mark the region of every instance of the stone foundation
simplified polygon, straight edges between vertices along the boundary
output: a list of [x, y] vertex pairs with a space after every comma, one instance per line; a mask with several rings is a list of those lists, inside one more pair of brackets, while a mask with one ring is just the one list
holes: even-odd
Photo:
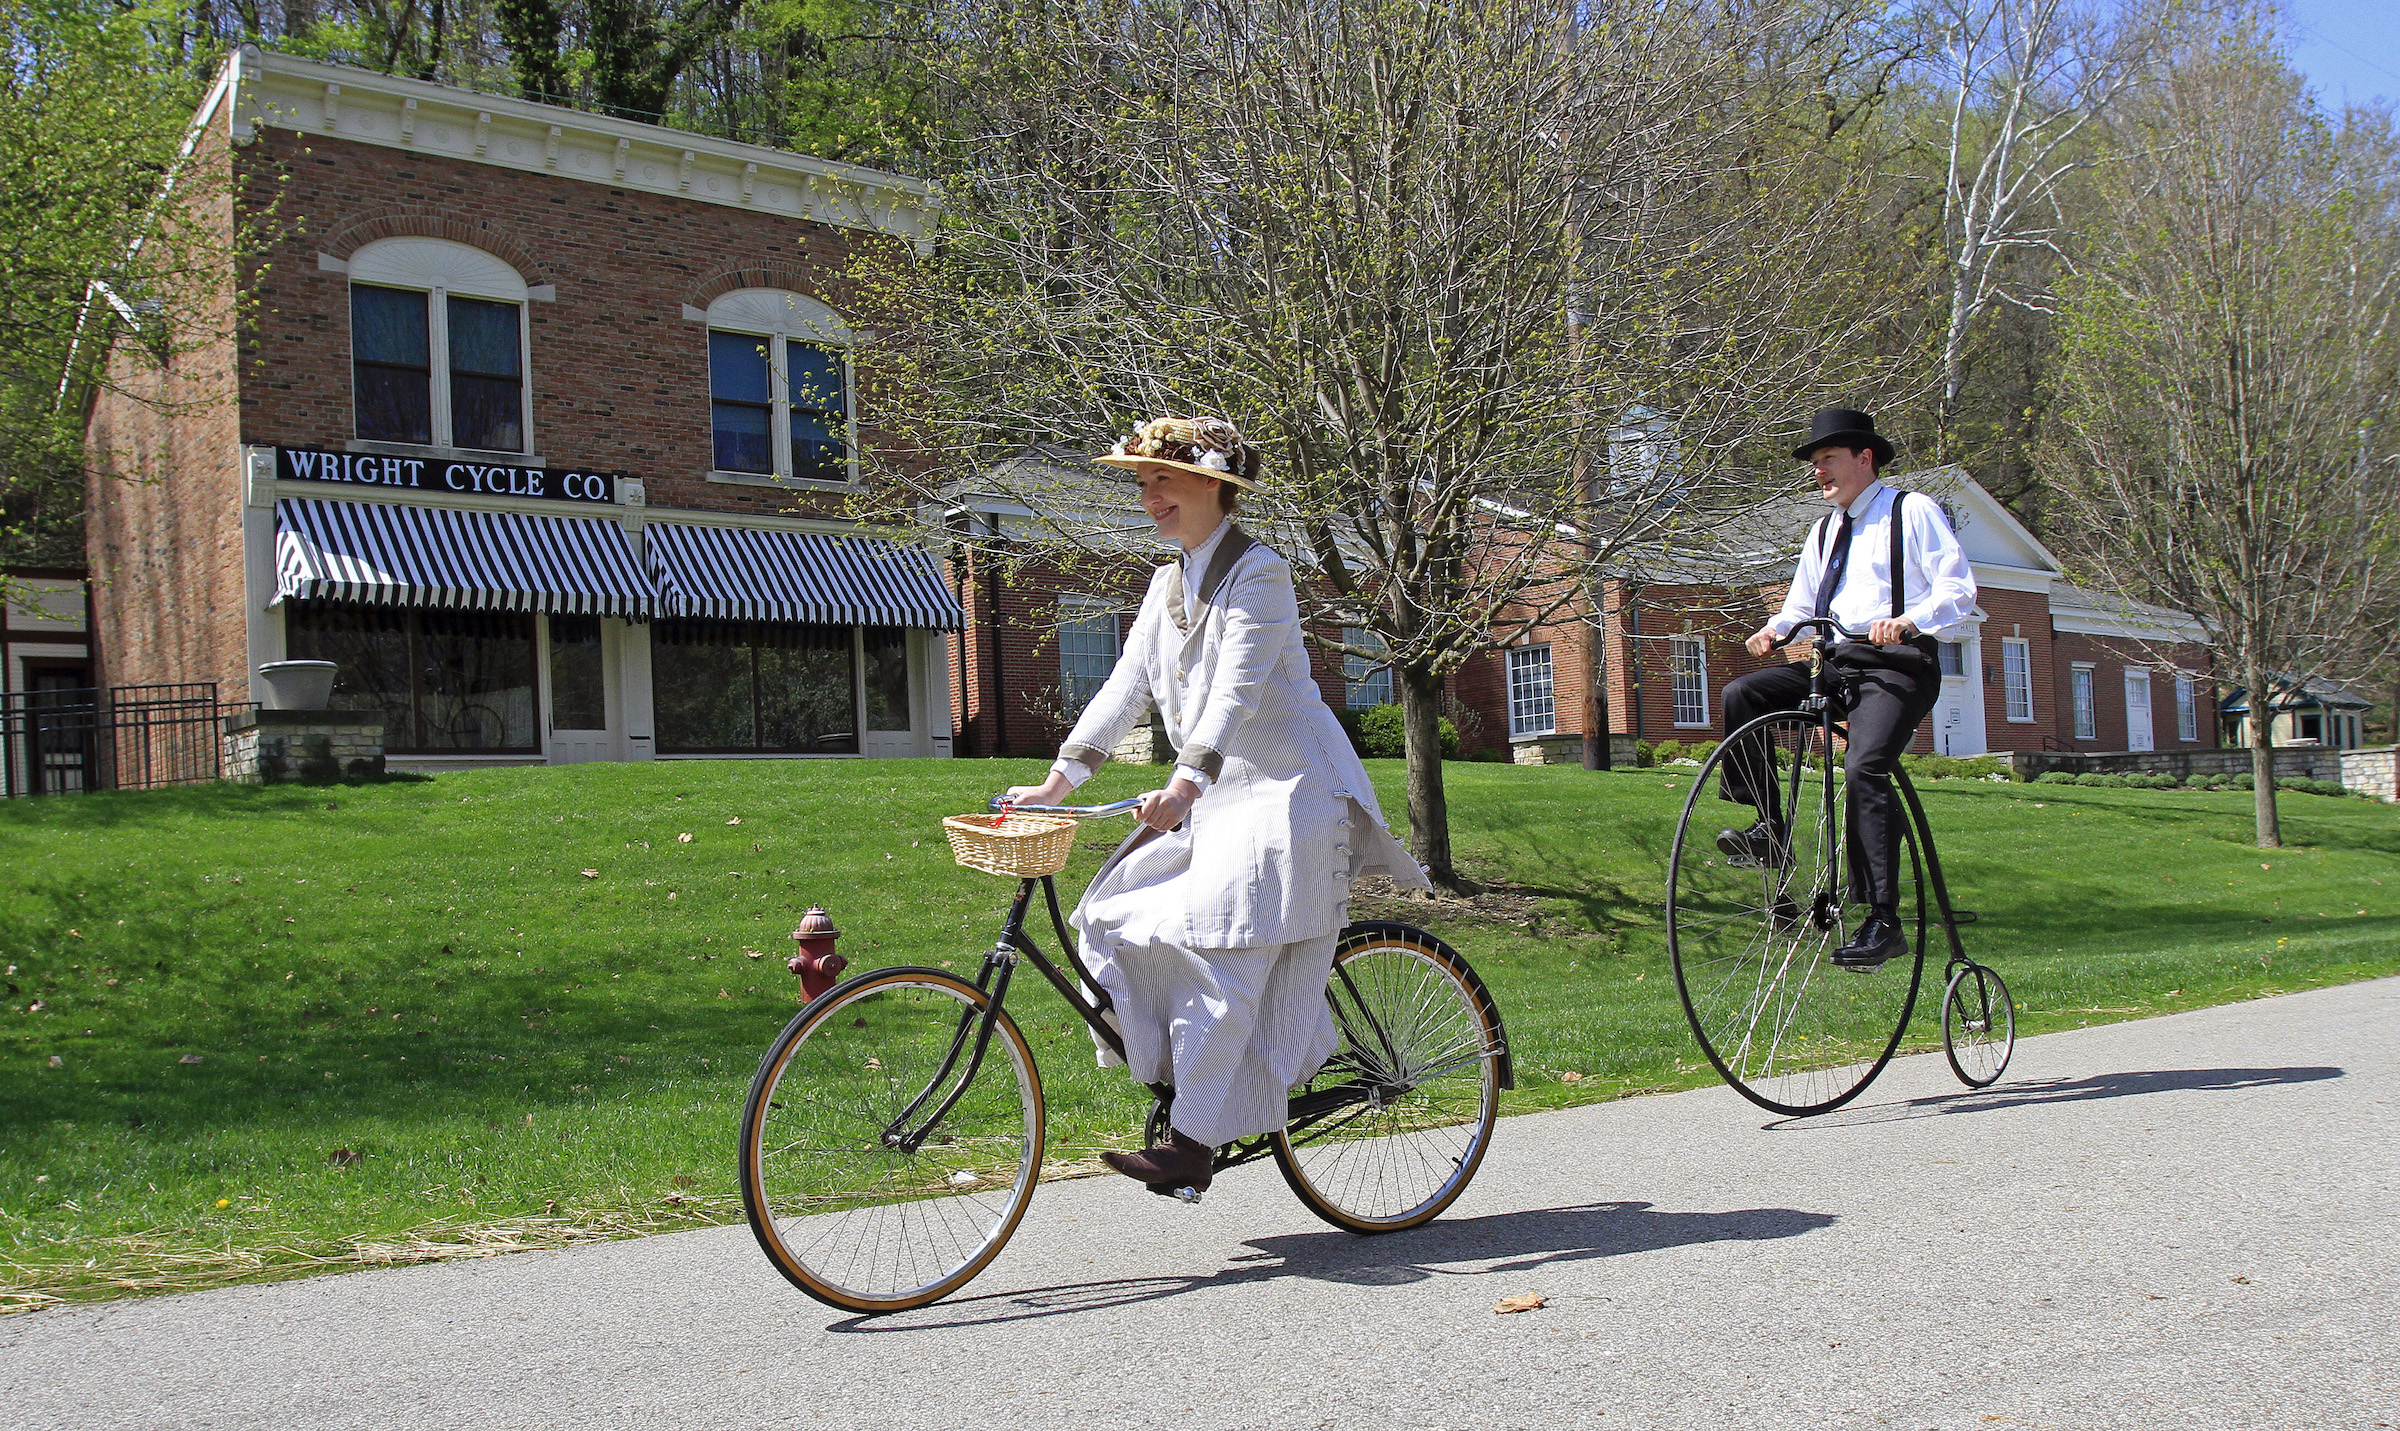
[[224, 778], [245, 783], [325, 782], [378, 777], [385, 773], [383, 715], [350, 711], [297, 711], [247, 710], [225, 719]]
[[[1512, 739], [1511, 752], [1513, 763], [1521, 765], [1583, 765], [1586, 738], [1579, 734], [1554, 734]], [[1603, 768], [1621, 770], [1633, 769], [1640, 763], [1636, 737], [1627, 732], [1606, 736], [1609, 745]]]

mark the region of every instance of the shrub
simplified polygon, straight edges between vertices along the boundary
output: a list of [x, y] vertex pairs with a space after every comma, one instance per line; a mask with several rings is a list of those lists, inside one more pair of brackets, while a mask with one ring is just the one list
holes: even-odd
[[1996, 775], [2006, 777], [2008, 768], [1997, 756], [1982, 756], [1965, 758], [1929, 754], [1925, 755], [1904, 755], [1900, 762], [1914, 780], [1960, 779], [1983, 779]]
[[2205, 790], [2211, 787], [2211, 777], [2205, 775], [2195, 774], [2186, 778], [2182, 783], [2185, 788], [2195, 790]]
[[2032, 783], [2048, 785], [2069, 785], [2077, 783], [2078, 777], [2073, 773], [2055, 770], [2042, 773], [2035, 778]]
[[[1351, 737], [1354, 747], [1363, 758], [1397, 759], [1405, 756], [1405, 737], [1401, 708], [1394, 704], [1370, 707], [1360, 711], [1337, 711], [1337, 717]], [[1460, 737], [1455, 725], [1448, 718], [1440, 718], [1438, 725], [1442, 759], [1459, 759]]]
[[2178, 782], [2175, 777], [2161, 773], [2146, 773], [2127, 776], [2128, 784], [2140, 788], [2161, 790], [2177, 788]]
[[1646, 764], [1657, 766], [1667, 765], [1678, 759], [1686, 758], [1686, 752], [1681, 740], [1669, 739], [1658, 743], [1651, 748]]
[[2109, 778], [2097, 773], [2084, 773], [2075, 776], [2073, 782], [2079, 786], [2094, 787], [2102, 787]]
[[2254, 789], [2254, 779], [2252, 774], [2245, 772], [2232, 775], [2228, 780], [2228, 785], [2234, 789], [2248, 791]]

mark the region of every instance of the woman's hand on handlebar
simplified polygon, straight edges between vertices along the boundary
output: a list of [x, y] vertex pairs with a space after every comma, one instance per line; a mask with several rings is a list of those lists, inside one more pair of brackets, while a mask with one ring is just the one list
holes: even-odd
[[1074, 788], [1063, 773], [1052, 771], [1044, 782], [1038, 785], [1009, 787], [1002, 798], [1010, 804], [1045, 805], [1061, 805]]
[[1188, 779], [1177, 777], [1164, 789], [1144, 796], [1136, 817], [1145, 825], [1162, 832], [1171, 830], [1184, 821], [1192, 805], [1203, 792]]

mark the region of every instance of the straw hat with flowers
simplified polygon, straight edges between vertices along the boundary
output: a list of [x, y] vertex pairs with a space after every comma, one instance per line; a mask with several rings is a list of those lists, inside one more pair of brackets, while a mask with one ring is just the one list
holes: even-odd
[[1093, 459], [1099, 464], [1138, 472], [1148, 468], [1172, 469], [1226, 481], [1248, 491], [1257, 485], [1261, 464], [1260, 453], [1231, 422], [1215, 417], [1182, 418], [1160, 417], [1145, 423], [1135, 434], [1117, 443], [1110, 453]]

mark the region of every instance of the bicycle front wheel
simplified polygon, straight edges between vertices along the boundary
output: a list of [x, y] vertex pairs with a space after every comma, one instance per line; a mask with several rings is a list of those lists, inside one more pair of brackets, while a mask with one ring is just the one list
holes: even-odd
[[937, 970], [901, 967], [878, 970], [845, 983], [808, 1005], [778, 1037], [755, 1077], [740, 1127], [740, 1181], [750, 1225], [762, 1249], [786, 1279], [823, 1303], [854, 1312], [891, 1312], [927, 1304], [964, 1285], [996, 1256], [1023, 1216], [1042, 1162], [1044, 1105], [1033, 1054], [1013, 1022], [974, 985]]
[[2004, 982], [1994, 969], [1970, 962], [1958, 968], [1949, 981], [1943, 1005], [1943, 1030], [1946, 1055], [1957, 1077], [1970, 1088], [1983, 1088], [1998, 1080], [2006, 1068], [2013, 1051], [2014, 1028], [2012, 999]]
[[[1728, 1084], [1760, 1107], [1791, 1116], [1827, 1112], [1855, 1097], [1889, 1060], [1910, 1020], [1921, 972], [1926, 924], [1924, 881], [1904, 794], [1895, 788], [1903, 853], [1895, 869], [1900, 916], [1910, 952], [1869, 973], [1840, 969], [1830, 958], [1868, 913], [1853, 897], [1848, 864], [1859, 855], [1849, 836], [1841, 753], [1813, 717], [1777, 712], [1743, 726], [1704, 763], [1687, 798], [1671, 855], [1667, 918], [1668, 947], [1688, 1020], [1706, 1056]], [[1787, 838], [1764, 858], [1728, 853], [1718, 843], [1721, 825], [1737, 832], [1750, 824], [1761, 800], [1784, 816]]]
[[1364, 1234], [1416, 1227], [1436, 1217], [1464, 1191], [1489, 1146], [1507, 1050], [1500, 1018], [1463, 959], [1433, 935], [1402, 924], [1353, 924], [1342, 936], [1327, 994], [1343, 1041], [1335, 1054], [1292, 1098], [1293, 1121], [1274, 1135], [1274, 1157], [1289, 1186], [1312, 1212], [1331, 1224]]

